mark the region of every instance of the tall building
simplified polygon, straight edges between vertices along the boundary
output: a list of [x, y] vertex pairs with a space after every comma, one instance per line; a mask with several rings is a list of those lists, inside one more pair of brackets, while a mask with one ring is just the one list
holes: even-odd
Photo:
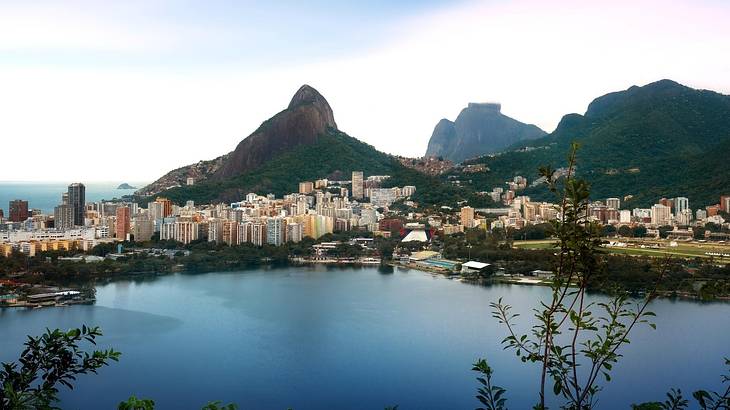
[[171, 215], [172, 215], [172, 201], [166, 198], [161, 197], [157, 197], [154, 202], [160, 207], [161, 215], [162, 218], [165, 218]]
[[363, 171], [353, 171], [351, 180], [352, 184], [352, 197], [355, 199], [362, 199], [364, 195], [363, 194], [364, 185], [363, 184]]
[[720, 208], [725, 212], [726, 212], [730, 213], [730, 195], [725, 195], [720, 197]]
[[85, 199], [85, 186], [81, 183], [74, 183], [68, 186], [68, 204], [71, 209], [73, 221], [73, 226], [85, 226], [85, 206], [86, 208]]
[[197, 222], [185, 221], [179, 221], [175, 223], [175, 234], [174, 238], [175, 240], [184, 244], [188, 244], [193, 241], [200, 239], [200, 226]]
[[371, 204], [376, 207], [387, 207], [397, 200], [397, 193], [394, 188], [372, 188], [369, 195]]
[[676, 224], [684, 226], [689, 225], [692, 219], [692, 211], [689, 209], [684, 209], [676, 214], [675, 218]]
[[661, 204], [655, 204], [651, 209], [651, 223], [654, 225], [668, 225], [671, 221], [671, 207]]
[[73, 211], [69, 204], [68, 199], [69, 197], [67, 192], [62, 194], [62, 199], [61, 204], [54, 208], [54, 225], [56, 229], [64, 230], [69, 229], [73, 227]]
[[618, 198], [607, 198], [606, 200], [606, 204], [607, 208], [609, 208], [616, 209], [616, 210], [620, 209], [620, 199]]
[[116, 227], [115, 232], [116, 238], [122, 240], [126, 240], [127, 235], [131, 233], [130, 226], [130, 208], [125, 206], [126, 207], [118, 207], [116, 211]]
[[71, 207], [67, 204], [63, 204], [59, 205], [54, 208], [54, 225], [56, 229], [64, 230], [69, 229], [73, 227], [73, 215]]
[[674, 205], [675, 215], [679, 215], [681, 214], [685, 211], [689, 210], [689, 202], [688, 198], [684, 197], [678, 197], [673, 199]]
[[22, 222], [26, 220], [29, 216], [28, 205], [28, 201], [16, 199], [9, 202], [9, 221], [14, 222]]
[[303, 228], [302, 224], [298, 223], [287, 223], [286, 227], [287, 231], [287, 236], [286, 241], [295, 243], [300, 242], [303, 238]]
[[299, 193], [302, 194], [308, 194], [312, 192], [314, 188], [314, 184], [310, 181], [299, 182]]
[[147, 241], [151, 240], [154, 233], [154, 221], [150, 219], [149, 214], [140, 214], [135, 217], [134, 222], [132, 233], [134, 236], [134, 240], [138, 242]]
[[283, 244], [285, 240], [286, 228], [286, 224], [284, 219], [279, 217], [271, 218], [266, 220], [267, 238], [267, 243], [273, 245], [278, 246]]
[[238, 242], [238, 231], [239, 223], [234, 221], [223, 221], [222, 237], [223, 235], [222, 241], [229, 245], [236, 245]]
[[257, 246], [262, 246], [266, 242], [267, 236], [267, 224], [262, 222], [254, 222], [251, 226], [251, 236], [249, 242]]
[[466, 229], [472, 228], [474, 224], [474, 208], [467, 206], [461, 208], [461, 213], [460, 217], [461, 221], [461, 225]]

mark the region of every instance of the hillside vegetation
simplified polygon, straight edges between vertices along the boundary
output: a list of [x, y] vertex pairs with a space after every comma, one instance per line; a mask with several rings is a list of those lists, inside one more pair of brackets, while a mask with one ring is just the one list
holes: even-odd
[[220, 181], [211, 180], [192, 186], [184, 186], [167, 190], [160, 194], [182, 205], [187, 199], [201, 203], [240, 201], [249, 192], [264, 194], [272, 193], [278, 196], [298, 191], [298, 183], [333, 176], [337, 176], [349, 181], [352, 171], [363, 171], [365, 176], [376, 175], [391, 175], [391, 179], [387, 181], [387, 186], [416, 185], [417, 193], [414, 199], [426, 203], [449, 203], [469, 197], [469, 192], [443, 183], [436, 178], [428, 176], [403, 166], [393, 157], [377, 150], [373, 147], [335, 129], [330, 129], [324, 134], [320, 135], [315, 143], [296, 147], [273, 158], [254, 170], [239, 176]]
[[[469, 162], [486, 164], [491, 171], [469, 175], [476, 190], [489, 190], [494, 186], [504, 186], [504, 181], [518, 174], [534, 180], [539, 166], [550, 165], [556, 168], [564, 164], [572, 140], [581, 144], [577, 174], [591, 182], [593, 199], [617, 196], [633, 195], [633, 199], [626, 206], [648, 206], [661, 197], [687, 196], [693, 208], [717, 203], [719, 196], [730, 192], [730, 105], [730, 97], [710, 91], [692, 89], [667, 79], [641, 87], [632, 87], [624, 91], [609, 94], [592, 101], [585, 115], [571, 114], [564, 116], [554, 132], [547, 136], [522, 145], [511, 151], [491, 157], [483, 157]], [[533, 187], [525, 192], [539, 199], [545, 195], [545, 189]]]

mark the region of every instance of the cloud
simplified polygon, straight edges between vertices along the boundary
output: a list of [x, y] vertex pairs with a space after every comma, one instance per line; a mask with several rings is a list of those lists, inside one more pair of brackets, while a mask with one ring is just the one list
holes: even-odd
[[[469, 101], [500, 101], [506, 114], [551, 131], [564, 113], [583, 112], [590, 100], [605, 93], [668, 77], [694, 87], [730, 92], [730, 26], [730, 8], [722, 3], [611, 2], [610, 7], [592, 2], [548, 2], [529, 1], [483, 1], [438, 8], [379, 23], [377, 33], [390, 35], [387, 41], [372, 41], [370, 28], [356, 27], [342, 34], [340, 43], [318, 39], [313, 43], [332, 48], [318, 53], [301, 52], [302, 38], [285, 31], [277, 41], [289, 42], [293, 58], [287, 59], [287, 48], [277, 48], [265, 63], [257, 62], [261, 47], [239, 48], [239, 40], [225, 38], [233, 33], [254, 32], [261, 24], [240, 29], [221, 23], [216, 30], [206, 31], [216, 16], [197, 19], [188, 12], [163, 18], [159, 6], [143, 17], [137, 8], [65, 18], [45, 9], [34, 17], [64, 22], [55, 39], [48, 33], [31, 35], [29, 28], [3, 28], [13, 14], [0, 13], [0, 49], [48, 48], [97, 50], [110, 53], [146, 54], [144, 61], [128, 64], [103, 64], [95, 59], [48, 64], [0, 58], [0, 134], [8, 153], [0, 164], [2, 179], [23, 180], [152, 180], [173, 168], [228, 152], [267, 118], [284, 108], [297, 88], [305, 82], [319, 89], [331, 104], [340, 128], [386, 152], [415, 156], [422, 155], [433, 127], [442, 116], [453, 119]], [[29, 35], [25, 40], [4, 38], [7, 32]], [[241, 53], [250, 53], [249, 60], [228, 59]], [[28, 162], [22, 152], [31, 152], [32, 167]], [[327, 30], [305, 36], [317, 39]]]

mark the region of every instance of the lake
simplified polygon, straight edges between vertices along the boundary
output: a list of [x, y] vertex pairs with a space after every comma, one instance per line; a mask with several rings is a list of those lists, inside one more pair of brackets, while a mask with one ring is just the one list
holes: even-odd
[[[45, 327], [69, 328], [84, 324], [101, 326], [105, 334], [99, 345], [123, 351], [121, 361], [100, 370], [100, 375], [81, 376], [74, 391], [62, 390], [62, 408], [85, 409], [110, 409], [130, 395], [153, 398], [161, 409], [199, 408], [208, 401], [236, 402], [243, 409], [378, 409], [398, 403], [400, 409], [474, 409], [478, 403], [474, 397], [477, 386], [471, 365], [477, 357], [486, 357], [495, 370], [495, 383], [507, 388], [509, 409], [530, 408], [536, 399], [538, 365], [524, 365], [499, 345], [506, 331], [491, 317], [489, 303], [503, 297], [528, 319], [532, 307], [550, 295], [547, 287], [504, 285], [485, 287], [465, 284], [416, 271], [396, 269], [387, 275], [374, 268], [328, 268], [319, 266], [202, 274], [181, 274], [137, 280], [120, 280], [97, 287], [96, 305], [28, 310], [0, 310], [0, 360], [7, 361], [18, 356], [26, 334], [40, 334]], [[598, 409], [627, 408], [632, 403], [662, 398], [669, 387], [680, 387], [685, 393], [701, 387], [719, 389], [724, 357], [730, 356], [730, 304], [659, 300], [651, 305], [656, 314], [657, 331], [642, 326], [623, 350], [624, 357], [615, 368], [613, 381], [605, 385]]]

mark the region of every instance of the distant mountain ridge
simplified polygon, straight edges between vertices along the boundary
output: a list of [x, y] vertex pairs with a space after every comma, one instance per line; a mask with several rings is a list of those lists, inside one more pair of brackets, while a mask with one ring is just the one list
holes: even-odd
[[[649, 206], [661, 197], [688, 196], [692, 209], [717, 202], [719, 195], [730, 193], [730, 96], [706, 90], [696, 90], [669, 80], [663, 80], [640, 87], [636, 86], [596, 98], [583, 114], [565, 114], [554, 132], [492, 155], [467, 160], [465, 164], [484, 164], [487, 171], [457, 175], [444, 175], [441, 180], [404, 167], [397, 159], [345, 134], [337, 128], [331, 108], [324, 98], [310, 86], [302, 87], [284, 110], [265, 122], [230, 153], [209, 161], [202, 161], [170, 172], [161, 179], [139, 191], [148, 195], [160, 193], [180, 204], [190, 199], [198, 202], [231, 201], [239, 200], [248, 192], [283, 194], [297, 191], [298, 182], [335, 175], [345, 176], [354, 170], [362, 170], [367, 175], [385, 174], [392, 175], [389, 185], [416, 185], [418, 198], [425, 204], [465, 199], [467, 195], [500, 187], [517, 175], [526, 176], [532, 183], [540, 166], [551, 165], [556, 168], [564, 166], [571, 142], [576, 141], [581, 147], [578, 156], [578, 175], [591, 182], [593, 199], [629, 195], [633, 198], [626, 206]], [[543, 188], [532, 188], [523, 192], [535, 200], [552, 200]], [[450, 128], [446, 120], [439, 123], [447, 134]], [[194, 185], [186, 186], [186, 178], [194, 178]], [[475, 107], [498, 112], [493, 107]], [[453, 185], [452, 180], [463, 181], [461, 185]]]
[[547, 134], [535, 125], [522, 123], [501, 113], [501, 105], [496, 103], [469, 103], [467, 107], [463, 109], [453, 122], [447, 119], [441, 119], [435, 127], [427, 147], [426, 156], [442, 157], [455, 162], [461, 162], [467, 159], [501, 151], [521, 141], [538, 138]]
[[[623, 91], [613, 92], [597, 98], [591, 102], [584, 115], [576, 114], [565, 115], [554, 132], [544, 137], [523, 144], [523, 148], [492, 157], [484, 157], [469, 162], [486, 164], [491, 171], [474, 177], [474, 183], [487, 187], [503, 185], [504, 181], [518, 174], [534, 179], [538, 167], [542, 165], [563, 166], [572, 140], [581, 144], [578, 156], [578, 174], [592, 182], [592, 196], [597, 199], [615, 196], [632, 195], [632, 204], [644, 206], [652, 204], [661, 197], [688, 196], [692, 207], [716, 203], [719, 196], [730, 191], [730, 105], [730, 96], [706, 90], [696, 90], [670, 80], [662, 80], [642, 86], [633, 86]], [[527, 194], [539, 197], [538, 189]]]

